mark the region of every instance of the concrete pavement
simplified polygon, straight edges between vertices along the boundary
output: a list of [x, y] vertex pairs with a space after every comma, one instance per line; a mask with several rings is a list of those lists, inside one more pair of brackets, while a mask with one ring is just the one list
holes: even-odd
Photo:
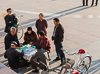
[[[0, 17], [1, 15], [0, 22], [0, 62], [5, 63], [6, 63], [6, 61], [3, 56], [4, 51], [5, 53], [4, 44], [4, 36], [6, 35], [4, 32], [4, 28], [5, 24], [2, 16], [4, 15], [6, 9], [10, 7], [13, 9], [14, 13], [16, 13], [18, 16], [23, 15], [23, 16], [20, 20], [20, 22], [22, 25], [24, 29], [24, 33], [25, 32], [27, 27], [32, 26], [33, 29], [36, 33], [36, 29], [34, 25], [35, 25], [36, 19], [38, 19], [38, 13], [42, 12], [45, 14], [45, 18], [48, 22], [49, 26], [47, 30], [48, 31], [48, 35], [47, 35], [51, 43], [52, 47], [51, 53], [50, 55], [52, 59], [52, 60], [56, 57], [55, 48], [53, 42], [51, 41], [51, 37], [53, 32], [53, 28], [54, 26], [52, 18], [58, 17], [60, 19], [61, 23], [63, 26], [65, 30], [65, 36], [63, 44], [64, 48], [65, 49], [69, 51], [70, 53], [74, 52], [78, 52], [78, 49], [83, 48], [88, 52], [90, 52], [92, 56], [92, 64], [89, 70], [89, 74], [100, 74], [100, 56], [99, 52], [100, 46], [99, 47], [100, 43], [100, 23], [100, 1], [97, 7], [93, 6], [94, 7], [90, 7], [91, 3], [92, 0], [89, 0], [89, 6], [86, 6], [82, 7], [82, 1], [80, 0], [0, 0]], [[30, 68], [23, 68], [21, 69], [20, 70], [20, 74], [32, 74]], [[59, 61], [55, 63], [51, 61], [50, 64], [50, 68], [56, 68], [60, 69], [59, 65], [60, 63], [60, 61]], [[21, 39], [20, 42], [23, 42], [23, 39]], [[56, 74], [54, 71], [53, 74]]]

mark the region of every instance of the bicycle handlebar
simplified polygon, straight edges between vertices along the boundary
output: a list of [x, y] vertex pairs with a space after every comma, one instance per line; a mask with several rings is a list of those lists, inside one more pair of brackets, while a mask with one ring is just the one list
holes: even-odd
[[62, 50], [69, 55], [73, 55], [78, 54], [80, 53], [75, 53], [69, 54], [67, 50]]

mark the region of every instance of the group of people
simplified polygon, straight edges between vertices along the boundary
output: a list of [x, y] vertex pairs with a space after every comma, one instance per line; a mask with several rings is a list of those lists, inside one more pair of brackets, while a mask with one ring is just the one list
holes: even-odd
[[[6, 23], [5, 32], [8, 34], [5, 37], [4, 41], [5, 45], [5, 58], [9, 59], [8, 60], [9, 66], [12, 68], [16, 69], [20, 68], [24, 66], [29, 66], [31, 65], [34, 70], [33, 72], [38, 72], [38, 71], [37, 67], [41, 67], [40, 68], [45, 70], [47, 69], [49, 64], [48, 64], [51, 59], [50, 58], [49, 54], [51, 50], [51, 45], [49, 39], [47, 37], [47, 33], [48, 35], [47, 31], [48, 25], [47, 21], [43, 18], [45, 16], [41, 13], [39, 14], [39, 18], [36, 22], [37, 33], [35, 33], [32, 29], [32, 27], [28, 27], [26, 32], [24, 34], [24, 42], [20, 43], [19, 42], [18, 38], [17, 37], [17, 27], [21, 24], [18, 24], [18, 20], [14, 14], [12, 14], [12, 9], [10, 8], [8, 8], [7, 11], [8, 14], [6, 15], [4, 19], [5, 19], [5, 25]], [[64, 29], [62, 25], [61, 25], [59, 20], [58, 18], [54, 18], [53, 21], [55, 25], [52, 37], [51, 36], [52, 41], [54, 41], [55, 48], [57, 55], [57, 57], [52, 61], [56, 61], [61, 60], [61, 62], [60, 66], [62, 66], [64, 64], [65, 60], [65, 55], [64, 55], [62, 43], [64, 38]], [[20, 49], [23, 45], [27, 45], [25, 44], [30, 44], [31, 46], [35, 46], [37, 51], [34, 56], [33, 55], [30, 61], [31, 62], [29, 62], [23, 58], [24, 54], [24, 50], [21, 52], [19, 52], [15, 49]], [[45, 65], [42, 64], [44, 63]], [[40, 63], [37, 63], [38, 62]]]
[[[83, 6], [88, 6], [88, 0], [83, 0]], [[96, 0], [95, 6], [99, 5], [98, 4], [98, 0]], [[94, 4], [94, 0], [92, 0], [92, 2], [91, 6], [95, 5]], [[86, 1], [86, 2], [85, 3], [85, 1]]]

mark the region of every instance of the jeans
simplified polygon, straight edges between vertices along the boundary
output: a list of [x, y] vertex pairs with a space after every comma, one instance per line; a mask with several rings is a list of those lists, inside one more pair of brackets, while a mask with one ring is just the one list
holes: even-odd
[[63, 65], [63, 61], [65, 60], [65, 55], [63, 51], [63, 48], [62, 43], [58, 43], [60, 44], [55, 44], [57, 56], [59, 58], [61, 58], [61, 62]]

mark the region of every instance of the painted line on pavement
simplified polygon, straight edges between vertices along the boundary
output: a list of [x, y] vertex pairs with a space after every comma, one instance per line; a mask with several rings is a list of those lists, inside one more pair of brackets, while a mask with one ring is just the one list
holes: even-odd
[[38, 14], [42, 13], [46, 16], [59, 16], [59, 14], [50, 13], [40, 12], [36, 12], [30, 11], [20, 10], [14, 9], [14, 11], [24, 13], [31, 14], [40, 15]]

